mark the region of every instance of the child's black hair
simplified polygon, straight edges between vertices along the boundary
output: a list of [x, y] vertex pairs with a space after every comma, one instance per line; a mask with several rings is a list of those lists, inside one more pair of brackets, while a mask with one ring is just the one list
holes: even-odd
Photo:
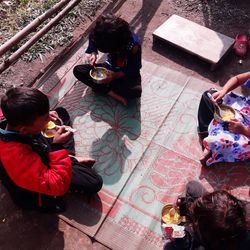
[[93, 42], [98, 50], [102, 52], [107, 53], [118, 52], [126, 48], [126, 47], [131, 40], [132, 38], [130, 29], [129, 25], [126, 21], [119, 17], [117, 17], [111, 14], [107, 14], [102, 16], [98, 19], [96, 24], [90, 35], [90, 38]]
[[197, 199], [194, 203], [193, 208], [193, 213], [194, 227], [199, 233], [203, 241], [213, 249], [219, 249], [219, 247], [222, 242], [233, 243], [240, 233], [245, 231], [247, 227], [246, 223], [245, 210], [242, 202], [227, 192], [222, 190], [207, 194], [202, 197]]
[[7, 121], [11, 126], [24, 125], [29, 125], [33, 123], [37, 117], [43, 116], [49, 112], [49, 101], [47, 96], [40, 91], [36, 89], [24, 87], [15, 87], [17, 88], [12, 88], [8, 90], [1, 100], [1, 107], [3, 114]]

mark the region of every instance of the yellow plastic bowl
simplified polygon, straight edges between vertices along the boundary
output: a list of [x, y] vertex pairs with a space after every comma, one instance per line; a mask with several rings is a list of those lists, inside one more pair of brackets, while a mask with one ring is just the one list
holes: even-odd
[[44, 137], [49, 138], [53, 138], [55, 134], [56, 130], [55, 131], [56, 125], [54, 122], [50, 121], [49, 121], [45, 129], [41, 132]]
[[[221, 104], [220, 107], [223, 111], [227, 111], [227, 110], [232, 113], [232, 118], [230, 119], [234, 119], [236, 115], [236, 111], [231, 107], [227, 105]], [[219, 122], [229, 122], [230, 120], [229, 118], [229, 120], [224, 117], [221, 117], [221, 116], [218, 111], [219, 110], [215, 110], [214, 115], [214, 119]]]
[[[180, 212], [178, 207], [175, 207], [171, 204], [166, 204], [162, 209], [162, 221], [166, 224], [180, 224], [181, 220]], [[173, 207], [175, 211], [175, 212], [173, 216], [170, 215], [170, 211]]]
[[50, 121], [49, 121], [47, 125], [47, 129], [54, 129], [56, 125], [54, 122]]

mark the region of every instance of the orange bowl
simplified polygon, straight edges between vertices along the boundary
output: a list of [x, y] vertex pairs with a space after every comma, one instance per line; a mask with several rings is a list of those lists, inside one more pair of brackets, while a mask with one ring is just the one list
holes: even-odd
[[176, 207], [171, 204], [166, 204], [162, 209], [162, 221], [166, 224], [180, 224], [181, 220], [180, 212], [178, 207]]

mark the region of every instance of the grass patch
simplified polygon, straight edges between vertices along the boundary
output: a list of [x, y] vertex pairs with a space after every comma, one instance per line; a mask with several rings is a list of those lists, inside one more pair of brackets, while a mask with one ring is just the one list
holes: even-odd
[[[61, 20], [59, 24], [55, 26], [23, 55], [22, 58], [25, 61], [31, 61], [54, 49], [59, 46], [65, 46], [71, 41], [73, 32], [76, 26], [85, 21], [84, 20], [84, 16], [94, 16], [101, 4], [101, 0], [82, 0], [68, 15]], [[1, 45], [4, 43], [29, 24], [33, 20], [42, 14], [61, 0], [20, 0], [18, 1], [2, 1], [0, 4], [0, 16], [1, 20], [0, 25], [0, 37]], [[0, 58], [0, 62], [7, 58], [31, 37], [35, 34], [31, 33], [28, 37], [21, 42]], [[37, 28], [39, 30], [51, 20], [51, 17]]]

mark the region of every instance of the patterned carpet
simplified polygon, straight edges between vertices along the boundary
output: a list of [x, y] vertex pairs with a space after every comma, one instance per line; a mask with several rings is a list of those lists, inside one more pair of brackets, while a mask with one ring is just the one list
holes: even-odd
[[68, 195], [68, 210], [60, 217], [80, 230], [86, 233], [105, 245], [113, 249], [162, 249], [163, 243], [160, 225], [161, 219], [161, 208], [167, 203], [173, 203], [180, 194], [184, 191], [186, 183], [191, 180], [200, 180], [209, 191], [225, 187], [240, 198], [248, 199], [250, 181], [248, 164], [230, 165], [226, 164], [205, 169], [200, 164], [198, 160], [202, 154], [196, 131], [197, 123], [197, 111], [201, 93], [212, 86], [197, 79], [182, 74], [162, 66], [143, 61], [142, 76], [143, 94], [140, 100], [131, 101], [127, 108], [107, 97], [95, 94], [83, 84], [77, 81], [72, 74], [72, 67], [82, 62], [83, 48], [74, 51], [74, 54], [52, 75], [43, 79], [35, 85], [50, 95], [52, 106], [63, 106], [67, 108], [72, 118], [74, 128], [76, 128], [75, 138], [77, 155], [82, 156], [90, 156], [97, 160], [94, 167], [103, 178], [104, 182], [103, 188], [96, 197], [89, 198], [74, 194]]

